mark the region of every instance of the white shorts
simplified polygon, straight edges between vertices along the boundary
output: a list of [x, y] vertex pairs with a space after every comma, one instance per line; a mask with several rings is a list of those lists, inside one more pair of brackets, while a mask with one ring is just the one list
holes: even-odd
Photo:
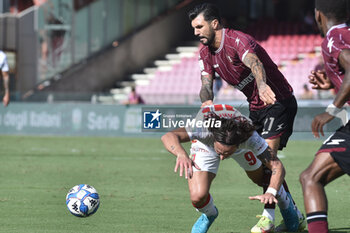
[[[190, 158], [198, 165], [201, 170], [199, 170], [193, 167], [193, 171], [205, 171], [217, 174], [220, 162], [220, 157], [213, 148], [209, 147], [197, 140], [194, 141], [196, 142], [192, 142], [191, 149], [191, 153]], [[246, 171], [253, 171], [259, 168], [263, 163], [249, 150], [243, 149], [239, 149], [229, 157], [233, 159]]]

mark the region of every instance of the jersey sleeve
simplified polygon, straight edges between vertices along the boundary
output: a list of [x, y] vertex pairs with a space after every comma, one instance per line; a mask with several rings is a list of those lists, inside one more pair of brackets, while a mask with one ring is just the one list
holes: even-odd
[[249, 36], [245, 34], [237, 32], [237, 38], [232, 41], [237, 53], [241, 61], [243, 61], [245, 57], [248, 53], [256, 53], [255, 50], [257, 44], [255, 40]]
[[238, 147], [241, 149], [246, 149], [250, 150], [257, 156], [261, 154], [267, 149], [268, 145], [264, 139], [255, 131], [249, 139], [244, 143], [243, 143]]
[[203, 49], [202, 49], [199, 54], [199, 65], [200, 71], [202, 76], [209, 75], [214, 75], [214, 69], [211, 62], [209, 58], [209, 54]]
[[346, 49], [350, 49], [350, 33], [339, 33], [339, 30], [335, 30], [331, 32], [331, 33], [323, 43], [322, 46], [324, 51], [327, 51], [331, 56], [332, 57], [338, 59], [340, 54], [342, 50]]

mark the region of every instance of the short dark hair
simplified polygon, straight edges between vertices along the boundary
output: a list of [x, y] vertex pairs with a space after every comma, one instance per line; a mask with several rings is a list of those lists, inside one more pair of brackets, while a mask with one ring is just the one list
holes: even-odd
[[337, 20], [338, 21], [346, 21], [349, 19], [350, 9], [350, 0], [315, 0], [315, 8], [321, 12], [328, 18], [333, 18]]
[[210, 116], [210, 118], [214, 118], [215, 121], [221, 121], [221, 127], [209, 127], [209, 131], [213, 134], [214, 140], [225, 145], [231, 145], [229, 146], [235, 145], [237, 146], [246, 141], [252, 135], [255, 130], [255, 126], [246, 118], [242, 116], [237, 117], [228, 119], [224, 118], [220, 118], [220, 117], [214, 114], [213, 116]]
[[199, 15], [203, 13], [204, 20], [207, 21], [211, 21], [215, 19], [216, 19], [220, 22], [219, 23], [221, 22], [220, 12], [218, 8], [213, 4], [209, 3], [205, 3], [197, 5], [188, 13], [189, 18], [191, 21], [193, 20]]

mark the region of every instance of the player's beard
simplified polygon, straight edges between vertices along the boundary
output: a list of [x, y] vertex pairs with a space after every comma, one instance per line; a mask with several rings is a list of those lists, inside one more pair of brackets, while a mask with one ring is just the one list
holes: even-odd
[[[209, 32], [211, 33], [207, 36], [203, 36], [199, 37], [200, 41], [203, 45], [209, 46], [213, 44], [211, 43], [213, 43], [215, 38], [215, 33], [213, 32]], [[202, 39], [204, 38], [207, 40], [205, 41], [200, 40]]]

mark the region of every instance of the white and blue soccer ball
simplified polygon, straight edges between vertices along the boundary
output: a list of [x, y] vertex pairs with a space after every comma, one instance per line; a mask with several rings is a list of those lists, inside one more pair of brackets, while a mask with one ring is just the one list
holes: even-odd
[[69, 211], [74, 215], [78, 217], [87, 217], [93, 214], [98, 210], [100, 203], [99, 195], [94, 187], [91, 186], [86, 184], [79, 184], [70, 189], [66, 197], [66, 204]]

